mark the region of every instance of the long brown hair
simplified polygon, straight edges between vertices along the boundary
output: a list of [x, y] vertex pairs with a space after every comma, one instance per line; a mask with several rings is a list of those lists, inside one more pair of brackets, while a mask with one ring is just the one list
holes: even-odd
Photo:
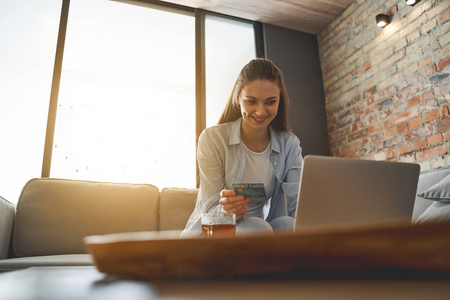
[[219, 124], [235, 121], [241, 117], [241, 113], [239, 103], [239, 98], [245, 85], [255, 80], [265, 80], [273, 82], [278, 85], [280, 92], [280, 101], [277, 114], [273, 121], [270, 124], [273, 129], [281, 131], [288, 131], [290, 130], [288, 118], [289, 99], [282, 72], [269, 60], [261, 58], [257, 58], [252, 60], [246, 65], [242, 69], [235, 83], [231, 94], [218, 123]]

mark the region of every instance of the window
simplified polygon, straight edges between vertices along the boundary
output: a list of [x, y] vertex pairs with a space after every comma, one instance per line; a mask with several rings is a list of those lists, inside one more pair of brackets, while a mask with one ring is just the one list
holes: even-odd
[[154, 184], [160, 188], [170, 185], [180, 187], [195, 187], [195, 23], [192, 15], [169, 12], [141, 6], [102, 0], [72, 0], [70, 6], [62, 71], [51, 170], [51, 176], [76, 179], [128, 182], [142, 182]]
[[31, 1], [21, 0], [17, 1], [0, 1], [0, 136], [1, 145], [0, 166], [0, 196], [16, 204], [22, 188], [26, 182], [32, 178], [40, 177], [41, 171], [52, 78], [62, 1], [50, 0]]
[[[18, 0], [14, 1], [0, 1], [0, 95], [0, 139], [3, 143], [0, 158], [0, 195], [12, 202], [17, 202], [22, 187], [30, 179], [50, 172], [50, 177], [119, 182], [139, 182], [155, 184], [159, 189], [170, 186], [196, 187], [196, 173], [195, 24], [194, 10], [174, 8], [170, 5], [150, 4], [144, 1], [71, 0], [63, 53], [58, 51], [58, 57], [63, 57], [52, 151], [46, 153], [45, 169], [42, 169], [46, 129], [62, 6], [67, 13], [67, 0], [48, 0], [32, 1]], [[255, 54], [253, 24], [249, 22], [206, 14], [205, 21], [206, 97], [207, 127], [216, 124], [240, 70]]]
[[256, 57], [255, 35], [252, 23], [211, 15], [205, 15], [205, 33], [206, 87], [206, 121], [207, 127], [217, 124], [219, 118], [231, 93], [232, 89], [242, 67], [252, 59]]

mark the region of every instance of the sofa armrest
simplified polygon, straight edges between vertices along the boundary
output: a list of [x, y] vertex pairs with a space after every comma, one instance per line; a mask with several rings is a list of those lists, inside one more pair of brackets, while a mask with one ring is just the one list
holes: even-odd
[[15, 205], [9, 202], [5, 199], [0, 196], [0, 259], [4, 259], [8, 257], [8, 253], [9, 251], [15, 214]]

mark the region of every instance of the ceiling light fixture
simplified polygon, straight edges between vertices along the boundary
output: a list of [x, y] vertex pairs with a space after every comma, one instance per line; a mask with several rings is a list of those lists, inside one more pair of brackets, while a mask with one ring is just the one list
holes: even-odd
[[385, 14], [379, 14], [377, 15], [376, 16], [376, 23], [378, 27], [382, 28], [386, 27], [389, 23], [389, 16]]

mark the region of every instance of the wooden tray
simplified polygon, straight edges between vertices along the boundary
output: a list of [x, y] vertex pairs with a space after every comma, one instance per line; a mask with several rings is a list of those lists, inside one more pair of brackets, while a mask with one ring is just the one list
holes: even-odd
[[395, 273], [408, 274], [433, 274], [439, 276], [448, 276], [450, 272], [450, 222], [415, 225], [393, 223], [351, 228], [336, 228], [332, 230], [307, 230], [289, 234], [267, 235], [251, 235], [228, 238], [179, 238], [170, 233], [141, 232], [87, 237], [85, 241], [99, 271], [111, 274], [155, 279], [168, 278], [224, 278], [260, 275], [269, 275], [308, 276], [308, 274], [327, 274], [339, 272], [362, 272], [366, 274], [377, 274], [383, 276]]

